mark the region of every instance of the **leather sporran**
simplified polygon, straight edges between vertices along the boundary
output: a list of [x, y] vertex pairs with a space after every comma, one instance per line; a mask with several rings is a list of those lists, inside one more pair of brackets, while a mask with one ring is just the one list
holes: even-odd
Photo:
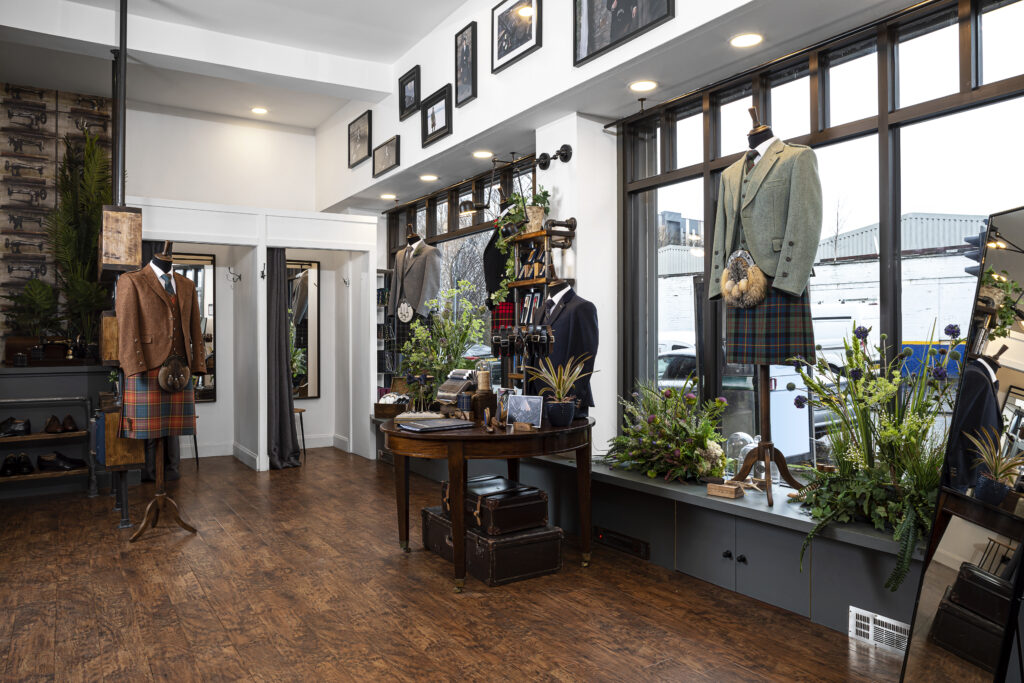
[[723, 297], [727, 304], [739, 308], [751, 308], [763, 302], [766, 297], [768, 289], [768, 284], [766, 276], [756, 264], [748, 251], [744, 250], [737, 250], [730, 255], [720, 283]]
[[171, 393], [175, 393], [183, 391], [188, 385], [191, 379], [191, 371], [187, 362], [181, 356], [173, 355], [166, 360], [160, 367], [158, 375], [158, 385], [164, 391]]

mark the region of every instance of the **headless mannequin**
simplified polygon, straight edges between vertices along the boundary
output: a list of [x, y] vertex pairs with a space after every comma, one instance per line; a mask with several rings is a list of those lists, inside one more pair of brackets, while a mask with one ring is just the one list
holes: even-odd
[[[172, 481], [180, 479], [180, 452], [176, 439], [172, 442], [170, 438], [164, 437], [160, 439], [148, 439], [145, 446], [146, 462], [143, 474], [143, 481], [155, 481], [156, 459], [158, 450], [163, 450], [163, 457], [165, 473], [165, 480]], [[173, 265], [173, 242], [166, 240], [161, 250], [153, 255], [150, 262], [158, 269], [165, 274], [169, 274]], [[158, 441], [163, 441], [163, 449], [158, 449]]]
[[407, 246], [413, 246], [420, 241], [420, 236], [416, 232], [411, 229], [411, 225], [409, 231], [407, 234]]
[[[762, 143], [774, 137], [774, 133], [769, 126], [764, 124], [758, 125], [755, 120], [755, 126], [748, 134], [748, 145], [750, 149], [756, 149]], [[754, 116], [756, 116], [756, 108], [751, 108], [755, 112]]]

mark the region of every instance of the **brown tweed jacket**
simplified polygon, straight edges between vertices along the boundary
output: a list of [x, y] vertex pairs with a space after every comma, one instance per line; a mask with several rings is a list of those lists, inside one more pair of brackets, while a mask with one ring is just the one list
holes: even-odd
[[180, 316], [185, 345], [190, 354], [187, 360], [193, 373], [205, 373], [205, 350], [202, 336], [198, 303], [195, 286], [190, 280], [178, 274], [173, 274], [177, 296], [177, 306], [172, 306], [172, 300], [148, 263], [139, 270], [122, 274], [118, 279], [116, 295], [116, 315], [118, 323], [118, 348], [120, 365], [127, 376], [160, 367], [171, 353], [174, 327], [173, 316]]

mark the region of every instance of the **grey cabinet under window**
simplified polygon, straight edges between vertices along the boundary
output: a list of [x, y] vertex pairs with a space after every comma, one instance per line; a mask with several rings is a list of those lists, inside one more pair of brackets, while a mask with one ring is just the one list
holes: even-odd
[[736, 538], [736, 522], [734, 517], [691, 505], [677, 504], [676, 570], [730, 590], [736, 590], [735, 552]]

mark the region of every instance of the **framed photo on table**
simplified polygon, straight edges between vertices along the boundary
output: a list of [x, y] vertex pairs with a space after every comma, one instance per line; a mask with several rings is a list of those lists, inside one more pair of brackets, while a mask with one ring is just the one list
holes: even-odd
[[420, 66], [416, 65], [411, 69], [400, 77], [398, 82], [399, 104], [399, 116], [400, 120], [404, 120], [416, 113], [419, 108], [421, 96], [420, 85]]
[[452, 87], [450, 83], [443, 87], [423, 100], [421, 106], [421, 135], [422, 147], [426, 147], [440, 139], [452, 133]]
[[542, 425], [544, 400], [542, 396], [516, 395], [511, 395], [508, 401], [508, 417], [507, 422], [511, 423], [518, 422], [523, 422], [531, 424], [539, 429]]
[[352, 168], [370, 158], [371, 154], [372, 112], [367, 110], [348, 125], [348, 167]]
[[578, 66], [639, 36], [651, 29], [674, 17], [674, 0], [575, 0], [574, 5], [574, 66]]
[[492, 10], [491, 43], [491, 73], [497, 73], [542, 47], [541, 0], [502, 0]]
[[460, 107], [477, 97], [477, 23], [473, 21], [455, 35], [455, 106]]
[[373, 177], [375, 178], [386, 173], [400, 165], [400, 136], [396, 135], [391, 138], [380, 145], [373, 150]]

